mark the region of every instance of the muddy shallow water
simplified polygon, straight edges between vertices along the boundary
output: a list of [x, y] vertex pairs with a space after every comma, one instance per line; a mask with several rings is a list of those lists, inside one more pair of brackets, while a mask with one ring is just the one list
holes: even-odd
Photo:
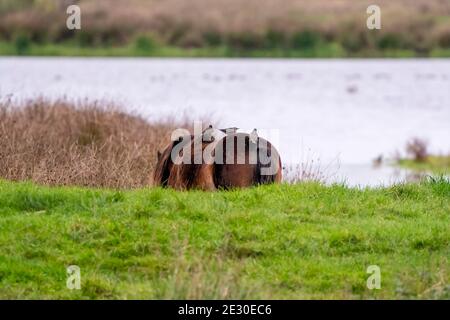
[[136, 110], [147, 117], [188, 116], [194, 119], [209, 114], [223, 126], [238, 126], [246, 132], [258, 127], [260, 135], [269, 138], [278, 148], [285, 163], [296, 163], [314, 160], [319, 163], [329, 181], [345, 181], [351, 185], [381, 185], [404, 180], [409, 172], [388, 166], [372, 167], [372, 160], [381, 154], [386, 158], [392, 156], [396, 150], [402, 151], [407, 140], [415, 136], [427, 139], [433, 152], [450, 152], [450, 60], [427, 59], [421, 60], [364, 60], [232, 59], [175, 59], [101, 58], [0, 58], [0, 97], [20, 100], [37, 96], [53, 98], [66, 97], [70, 99], [104, 99], [118, 103], [130, 110]]

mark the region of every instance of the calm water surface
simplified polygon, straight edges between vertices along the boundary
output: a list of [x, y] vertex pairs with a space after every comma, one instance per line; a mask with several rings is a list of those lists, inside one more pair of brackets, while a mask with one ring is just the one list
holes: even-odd
[[146, 117], [155, 118], [170, 116], [198, 118], [209, 114], [223, 126], [238, 126], [246, 132], [258, 127], [260, 135], [271, 139], [279, 149], [285, 163], [295, 163], [313, 160], [323, 168], [330, 181], [345, 181], [352, 185], [373, 185], [388, 184], [405, 179], [407, 172], [387, 166], [375, 168], [371, 164], [373, 159], [381, 154], [385, 157], [392, 156], [396, 150], [403, 150], [406, 141], [415, 135], [427, 139], [433, 152], [450, 152], [450, 60], [343, 60], [199, 59], [75, 58], [0, 58], [0, 97], [21, 100], [38, 96], [74, 99], [102, 99], [118, 103], [130, 110], [136, 110]]

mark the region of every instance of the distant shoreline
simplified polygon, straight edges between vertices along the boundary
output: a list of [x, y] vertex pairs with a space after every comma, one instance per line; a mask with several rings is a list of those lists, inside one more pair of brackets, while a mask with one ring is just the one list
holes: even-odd
[[120, 1], [100, 0], [95, 1], [83, 0], [76, 1], [80, 11], [79, 25], [75, 30], [67, 26], [68, 17], [66, 2], [53, 0], [31, 1], [4, 0], [0, 6], [0, 55], [51, 56], [100, 56], [185, 57], [258, 57], [291, 58], [371, 58], [450, 57], [450, 8], [441, 0], [418, 0], [413, 3], [382, 0], [377, 1], [381, 14], [379, 27], [369, 29], [367, 7], [373, 3], [369, 1], [342, 0], [337, 2], [324, 0], [309, 2], [302, 0], [286, 0], [281, 7], [277, 0], [258, 1], [200, 0], [184, 1], [176, 0], [160, 1], [152, 0]]
[[348, 52], [336, 43], [325, 44], [315, 49], [250, 49], [240, 50], [225, 46], [213, 47], [185, 48], [173, 46], [162, 46], [153, 48], [143, 49], [133, 44], [121, 46], [97, 46], [85, 47], [70, 43], [46, 44], [30, 43], [21, 47], [12, 42], [0, 42], [0, 56], [65, 56], [88, 57], [151, 57], [204, 58], [272, 58], [389, 58], [446, 58], [450, 57], [450, 49], [445, 49], [437, 48], [432, 50], [427, 54], [419, 54], [413, 50], [404, 49], [374, 50], [361, 51], [356, 53]]

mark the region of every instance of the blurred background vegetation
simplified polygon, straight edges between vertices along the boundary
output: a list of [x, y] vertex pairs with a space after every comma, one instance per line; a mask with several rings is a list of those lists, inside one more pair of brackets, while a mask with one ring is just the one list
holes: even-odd
[[[332, 0], [165, 0], [0, 0], [0, 55], [91, 55], [146, 56], [257, 56], [280, 57], [398, 57], [421, 56], [450, 56], [450, 0], [376, 0], [382, 11], [382, 30], [370, 30], [366, 29], [366, 7], [374, 1]], [[80, 5], [82, 14], [82, 30], [68, 30], [66, 26], [66, 7], [71, 4]]]

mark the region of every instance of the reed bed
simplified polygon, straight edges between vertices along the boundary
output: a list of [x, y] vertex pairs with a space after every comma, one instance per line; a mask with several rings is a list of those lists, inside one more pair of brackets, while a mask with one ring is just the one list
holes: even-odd
[[86, 102], [72, 103], [62, 100], [51, 102], [40, 99], [16, 105], [6, 102], [0, 102], [0, 178], [12, 180], [28, 180], [47, 185], [71, 185], [114, 188], [135, 188], [150, 185], [158, 151], [168, 143], [171, 131], [177, 127], [189, 128], [189, 124], [177, 123], [173, 120], [155, 121], [148, 121], [139, 116], [122, 112], [119, 107], [106, 102]]

